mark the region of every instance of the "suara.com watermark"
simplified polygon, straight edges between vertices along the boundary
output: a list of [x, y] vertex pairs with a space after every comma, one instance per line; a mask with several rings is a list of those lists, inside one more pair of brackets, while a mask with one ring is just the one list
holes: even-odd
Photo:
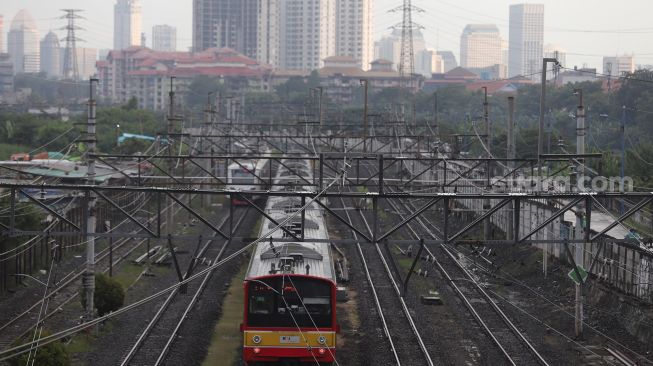
[[510, 190], [525, 191], [575, 192], [630, 192], [634, 190], [634, 180], [630, 177], [626, 177], [584, 176], [575, 177], [569, 176], [553, 176], [549, 177], [529, 176], [518, 176], [516, 177], [494, 177], [491, 181], [494, 186], [503, 186]]

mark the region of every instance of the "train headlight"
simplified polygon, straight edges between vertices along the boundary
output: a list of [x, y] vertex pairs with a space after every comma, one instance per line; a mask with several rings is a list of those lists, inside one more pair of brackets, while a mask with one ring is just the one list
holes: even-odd
[[259, 335], [255, 335], [252, 337], [252, 341], [256, 344], [259, 344], [261, 341], [261, 337]]
[[327, 340], [326, 339], [324, 336], [320, 336], [318, 339], [318, 343], [322, 345], [325, 345]]

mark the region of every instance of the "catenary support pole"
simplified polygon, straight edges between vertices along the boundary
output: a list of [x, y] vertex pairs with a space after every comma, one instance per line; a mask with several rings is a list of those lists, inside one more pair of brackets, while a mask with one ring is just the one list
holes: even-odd
[[[484, 100], [483, 104], [484, 116], [484, 136], [483, 140], [487, 150], [485, 156], [486, 154], [487, 158], [492, 158], [491, 149], [491, 144], [489, 120], [489, 107], [487, 91], [487, 87], [483, 87], [484, 93]], [[491, 222], [489, 217], [483, 221], [483, 239], [488, 241], [491, 237]], [[489, 192], [491, 188], [490, 183], [491, 167], [489, 161], [486, 165], [486, 182], [489, 183], [485, 186]], [[490, 209], [491, 205], [489, 199], [485, 199], [483, 202], [483, 210], [486, 211]]]
[[[85, 304], [85, 321], [93, 320], [94, 314], [95, 268], [95, 240], [96, 218], [96, 196], [94, 192], [89, 190], [87, 196], [86, 225], [86, 266], [82, 281], [86, 301]], [[96, 102], [93, 94], [95, 85], [99, 79], [90, 79], [89, 88], [89, 96], [87, 122], [87, 144], [88, 148], [87, 153], [87, 184], [91, 185], [95, 185], [95, 161], [94, 156], [96, 148]]]
[[543, 152], [544, 140], [544, 119], [545, 115], [546, 93], [546, 83], [547, 67], [548, 63], [553, 63], [558, 66], [558, 60], [554, 58], [543, 58], [541, 76], [541, 87], [540, 106], [539, 117], [538, 140], [538, 154], [537, 158], [538, 164], [538, 175], [542, 175], [542, 165], [541, 156]]

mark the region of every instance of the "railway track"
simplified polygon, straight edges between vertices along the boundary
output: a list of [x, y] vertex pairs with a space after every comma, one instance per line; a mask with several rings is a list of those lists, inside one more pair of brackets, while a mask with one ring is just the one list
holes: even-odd
[[[34, 329], [37, 320], [39, 316], [39, 310], [43, 301], [49, 301], [48, 308], [54, 309], [45, 314], [41, 314], [41, 322], [46, 320], [52, 317], [62, 310], [63, 307], [75, 299], [79, 294], [79, 281], [85, 271], [85, 265], [81, 265], [63, 276], [54, 289], [48, 292], [46, 296], [42, 297], [5, 323], [0, 328], [0, 349], [8, 349], [14, 341], [21, 338]], [[114, 255], [113, 266], [120, 263], [141, 247], [148, 239], [143, 239], [130, 246], [128, 245], [132, 239], [130, 238], [123, 238], [113, 244], [113, 253], [112, 255], [108, 246], [96, 254], [96, 264], [102, 273], [107, 273], [109, 270], [109, 256]], [[135, 235], [141, 229], [132, 231]], [[165, 207], [162, 212], [166, 211], [170, 207]], [[178, 207], [175, 213], [182, 209]], [[125, 219], [121, 224], [129, 220]]]
[[[397, 365], [434, 365], [426, 346], [418, 330], [412, 315], [400, 292], [398, 285], [378, 244], [361, 245], [357, 243], [357, 250], [360, 256], [364, 271], [373, 293], [384, 331], [389, 341], [393, 359]], [[360, 223], [365, 226], [371, 235], [372, 231], [363, 213], [359, 209]], [[344, 210], [350, 225], [354, 225], [354, 221], [348, 211]], [[343, 199], [341, 199], [342, 208], [346, 207]], [[403, 317], [396, 315], [402, 313]]]
[[[443, 255], [436, 256], [429, 248], [425, 246], [428, 256], [433, 258], [436, 267], [458, 295], [472, 315], [483, 329], [505, 358], [510, 365], [549, 365], [548, 363], [522, 331], [514, 324], [479, 283], [477, 278], [473, 276], [447, 246], [443, 245], [439, 247]], [[434, 239], [441, 239], [433, 232], [440, 230], [432, 223], [417, 216], [415, 220], [426, 235]], [[389, 204], [397, 215], [403, 220], [405, 216], [399, 206], [388, 199]], [[420, 234], [409, 222], [406, 227], [410, 235], [415, 239], [420, 238]], [[409, 202], [402, 201], [403, 211], [413, 212], [417, 209]], [[447, 262], [436, 258], [449, 258]]]
[[[120, 363], [121, 366], [128, 365], [159, 365], [163, 363], [181, 327], [206, 287], [214, 271], [210, 271], [202, 277], [202, 281], [191, 281], [185, 290], [189, 293], [182, 296], [180, 288], [175, 289], [162, 301], [154, 315], [123, 357]], [[235, 251], [230, 241], [223, 241], [222, 247], [215, 244], [216, 236], [206, 241], [199, 251], [196, 258], [192, 258], [185, 276], [189, 276], [199, 264], [195, 259], [203, 257], [210, 257], [213, 264], [220, 260], [226, 255]], [[233, 230], [238, 230], [248, 213], [250, 208], [247, 208], [234, 225]], [[222, 228], [227, 224], [229, 217], [225, 217], [218, 227]]]

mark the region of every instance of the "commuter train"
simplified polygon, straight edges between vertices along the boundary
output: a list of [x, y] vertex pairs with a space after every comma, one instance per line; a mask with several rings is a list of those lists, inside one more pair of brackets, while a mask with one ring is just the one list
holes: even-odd
[[[227, 188], [231, 190], [246, 192], [247, 191], [263, 190], [265, 182], [261, 181], [262, 177], [262, 172], [266, 163], [265, 159], [241, 161], [231, 163], [227, 169]], [[231, 202], [235, 205], [247, 205], [247, 202], [237, 197], [233, 197]], [[257, 198], [255, 197], [250, 197], [250, 199]]]
[[[336, 277], [331, 249], [328, 242], [297, 241], [289, 232], [302, 239], [302, 227], [306, 238], [328, 239], [326, 221], [317, 204], [313, 203], [305, 211], [305, 217], [303, 223], [300, 213], [284, 224], [286, 231], [279, 229], [271, 235], [274, 240], [266, 240], [258, 244], [253, 251], [244, 283], [244, 316], [241, 328], [243, 332], [243, 359], [249, 366], [272, 363], [291, 364], [304, 363], [330, 365], [335, 361], [336, 345], [336, 334], [339, 330], [336, 315]], [[275, 222], [280, 223], [302, 207], [301, 199], [293, 197], [269, 197], [265, 210]], [[280, 190], [283, 183], [296, 178], [298, 174], [310, 181], [312, 174], [309, 162], [302, 160], [282, 161], [291, 171], [281, 165], [277, 171], [273, 189]], [[261, 227], [261, 236], [278, 225], [266, 218]]]

